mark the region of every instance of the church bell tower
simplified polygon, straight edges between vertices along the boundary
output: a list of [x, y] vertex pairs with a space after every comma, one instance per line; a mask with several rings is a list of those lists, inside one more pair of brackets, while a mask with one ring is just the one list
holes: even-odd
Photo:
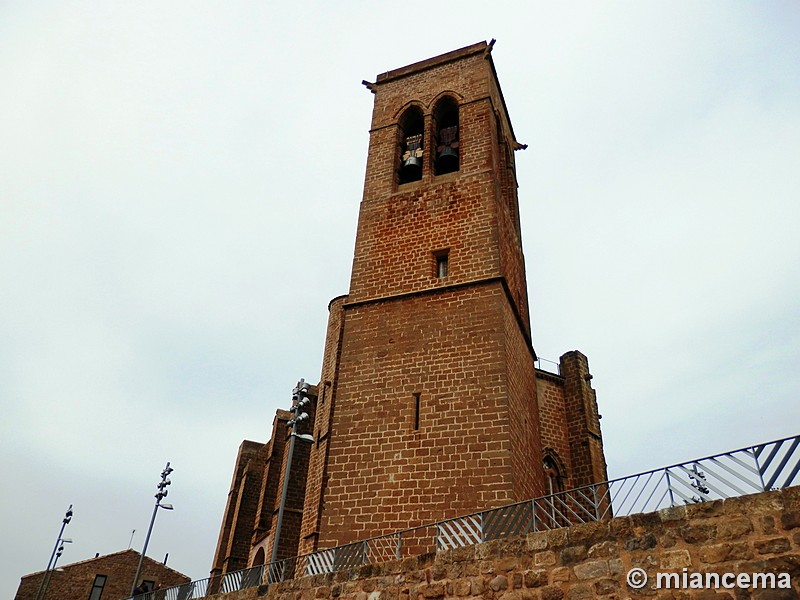
[[361, 203], [349, 293], [331, 304], [331, 321], [316, 416], [316, 447], [311, 451], [300, 552], [337, 545], [420, 524], [541, 495], [544, 491], [535, 373], [518, 208], [514, 153], [518, 148], [491, 58], [491, 44], [480, 43], [379, 75], [374, 83], [364, 82], [375, 96], [363, 198]]
[[514, 161], [515, 151], [526, 147], [516, 141], [491, 55], [492, 43], [482, 42], [379, 75], [374, 82], [363, 82], [375, 96], [367, 163], [348, 294], [331, 300], [321, 376], [318, 386], [297, 386], [291, 412], [279, 410], [268, 443], [244, 442], [240, 449], [221, 529], [212, 576], [553, 493], [607, 479], [597, 407], [586, 357], [576, 350], [563, 355], [555, 372], [538, 369], [532, 343]]

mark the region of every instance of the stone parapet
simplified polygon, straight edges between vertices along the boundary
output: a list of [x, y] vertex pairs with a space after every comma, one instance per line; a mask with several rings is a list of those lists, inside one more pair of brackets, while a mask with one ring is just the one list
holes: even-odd
[[[800, 486], [783, 490], [686, 506], [542, 532], [426, 555], [327, 574], [303, 578], [214, 597], [219, 600], [251, 600], [257, 598], [303, 600], [434, 600], [444, 598], [526, 600], [567, 600], [614, 599], [641, 596], [684, 599], [797, 598], [800, 587]], [[716, 589], [655, 589], [655, 572], [694, 573], [789, 573], [792, 589]], [[639, 567], [651, 578], [643, 589], [632, 589], [625, 580], [629, 570]]]

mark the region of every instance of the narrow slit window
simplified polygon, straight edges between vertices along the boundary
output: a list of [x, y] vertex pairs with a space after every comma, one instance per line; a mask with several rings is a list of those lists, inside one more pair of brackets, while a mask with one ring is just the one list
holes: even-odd
[[420, 420], [420, 393], [414, 393], [413, 396], [414, 405], [413, 408], [413, 427], [414, 431], [419, 430]]
[[449, 251], [441, 251], [434, 253], [435, 263], [435, 278], [446, 278], [449, 274]]

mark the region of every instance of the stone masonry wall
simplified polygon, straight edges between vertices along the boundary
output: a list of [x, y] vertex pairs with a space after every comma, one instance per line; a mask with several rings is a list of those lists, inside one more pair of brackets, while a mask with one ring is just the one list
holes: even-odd
[[299, 554], [305, 554], [316, 549], [323, 504], [323, 490], [327, 481], [327, 462], [329, 454], [331, 419], [333, 413], [335, 390], [337, 385], [339, 357], [341, 348], [341, 341], [343, 314], [342, 306], [346, 300], [347, 296], [341, 296], [332, 300], [329, 305], [329, 317], [323, 358], [321, 378], [318, 387], [318, 397], [315, 409], [314, 438], [317, 442], [316, 448], [311, 449], [307, 476], [306, 495], [310, 500], [305, 503], [299, 542]]
[[[249, 600], [261, 597], [276, 600], [440, 600], [445, 599], [520, 600], [612, 600], [643, 596], [659, 599], [737, 600], [751, 597], [766, 600], [800, 597], [800, 486], [784, 490], [663, 510], [658, 512], [619, 518], [466, 547], [435, 555], [431, 554], [329, 574], [303, 578], [220, 596], [216, 600]], [[655, 572], [684, 573], [789, 573], [792, 589], [654, 589]], [[650, 582], [640, 591], [627, 586], [626, 573], [635, 566], [646, 570]]]
[[[537, 369], [536, 374], [537, 380], [536, 387], [539, 411], [539, 415], [541, 442], [543, 449], [561, 465], [572, 466], [570, 450], [567, 417], [564, 405], [564, 377]], [[564, 480], [562, 485], [563, 489], [571, 489], [577, 487], [570, 477], [572, 472], [571, 468], [565, 468]]]
[[512, 450], [504, 416], [508, 412], [501, 308], [507, 303], [500, 284], [488, 284], [347, 309], [341, 355], [327, 469], [331, 475], [325, 487], [324, 508], [319, 530], [319, 548], [325, 548], [493, 506], [535, 496], [538, 490], [532, 488], [513, 496]]
[[255, 527], [253, 531], [251, 555], [256, 547], [264, 548], [264, 552], [269, 551], [269, 540], [265, 540], [273, 526], [273, 519], [278, 501], [282, 481], [281, 473], [284, 463], [284, 457], [286, 446], [286, 422], [292, 418], [292, 412], [279, 409], [276, 413], [273, 421], [271, 438], [264, 448], [264, 470]]
[[259, 476], [263, 469], [262, 455], [265, 445], [257, 442], [245, 440], [240, 446], [229, 492], [211, 574], [237, 570], [247, 567], [251, 538], [255, 522], [261, 484]]
[[565, 382], [564, 388], [565, 412], [567, 421], [572, 469], [572, 485], [577, 487], [608, 480], [602, 446], [599, 416], [595, 392], [591, 385], [591, 377], [586, 356], [576, 350], [563, 355], [560, 360], [560, 370]]
[[536, 372], [541, 441], [544, 452], [559, 464], [561, 482], [560, 489], [573, 489], [594, 483], [608, 480], [607, 470], [604, 457], [599, 415], [595, 391], [592, 387], [587, 357], [578, 351], [570, 351], [560, 357], [559, 375], [540, 370]]

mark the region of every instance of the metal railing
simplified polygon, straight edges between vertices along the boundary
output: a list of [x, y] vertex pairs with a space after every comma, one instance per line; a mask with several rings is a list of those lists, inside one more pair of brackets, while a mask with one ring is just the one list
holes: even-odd
[[551, 360], [538, 357], [535, 362], [535, 368], [546, 372], [554, 374], [559, 375], [561, 374], [560, 367], [561, 367], [560, 362], [553, 361]]
[[800, 478], [800, 435], [769, 442], [596, 484], [590, 485], [372, 538], [186, 584], [137, 596], [133, 600], [188, 600], [309, 575], [328, 573], [343, 569], [460, 547], [503, 538], [610, 518], [654, 511], [669, 507], [733, 497], [789, 487]]

